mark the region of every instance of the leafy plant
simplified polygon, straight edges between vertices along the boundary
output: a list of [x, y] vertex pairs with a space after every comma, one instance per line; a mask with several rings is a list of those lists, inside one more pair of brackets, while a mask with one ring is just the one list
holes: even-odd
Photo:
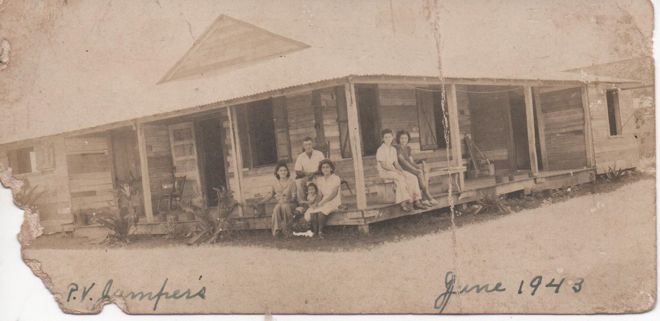
[[232, 191], [228, 190], [223, 187], [218, 188], [214, 188], [217, 194], [218, 204], [217, 208], [213, 210], [206, 210], [194, 204], [186, 204], [182, 206], [183, 211], [192, 212], [199, 221], [196, 227], [196, 230], [188, 241], [189, 245], [206, 243], [208, 244], [217, 242], [218, 240], [229, 236], [231, 232], [231, 224], [229, 216], [240, 204], [234, 199]]
[[14, 191], [14, 203], [25, 211], [24, 216], [25, 219], [21, 227], [21, 232], [19, 236], [22, 244], [28, 244], [38, 237], [43, 234], [43, 228], [40, 224], [40, 218], [38, 212], [38, 201], [44, 194], [46, 190], [39, 190], [37, 184], [33, 187], [29, 187], [29, 182], [25, 181], [20, 184], [18, 189]]
[[98, 223], [110, 231], [106, 239], [107, 243], [121, 243], [126, 244], [130, 242], [131, 236], [135, 233], [139, 219], [141, 187], [141, 178], [133, 176], [131, 172], [128, 179], [124, 181], [118, 181], [116, 191], [119, 202], [119, 211], [101, 211], [91, 219], [93, 223]]
[[612, 167], [608, 167], [608, 171], [604, 174], [605, 176], [606, 181], [613, 182], [617, 182], [624, 178], [626, 174], [626, 170], [624, 169], [618, 168], [617, 170], [616, 166]]
[[19, 190], [14, 193], [14, 201], [16, 205], [23, 209], [28, 209], [33, 212], [37, 210], [38, 206], [37, 204], [39, 200], [44, 194], [45, 190], [38, 191], [38, 184], [30, 188], [29, 183], [25, 182]]
[[482, 198], [477, 201], [477, 205], [480, 207], [476, 210], [475, 214], [478, 214], [482, 212], [487, 213], [499, 213], [503, 214], [510, 213], [510, 208], [504, 204], [505, 202], [502, 197], [498, 196], [494, 194], [484, 194]]
[[137, 216], [133, 216], [126, 214], [122, 214], [122, 211], [114, 211], [114, 213], [104, 212], [100, 212], [93, 216], [92, 222], [97, 223], [110, 231], [105, 241], [111, 244], [118, 243], [126, 244], [130, 242], [130, 238], [135, 232], [138, 220]]

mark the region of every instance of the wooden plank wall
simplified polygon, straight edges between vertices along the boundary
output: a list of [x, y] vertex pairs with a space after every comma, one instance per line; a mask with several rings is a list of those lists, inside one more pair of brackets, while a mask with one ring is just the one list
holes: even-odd
[[582, 105], [581, 90], [579, 87], [559, 90], [552, 90], [552, 88], [545, 87], [540, 89], [540, 101], [544, 126], [546, 153], [548, 163], [545, 170], [563, 170], [584, 168], [586, 165], [586, 157], [584, 123], [584, 114]]
[[[424, 151], [420, 151], [419, 138], [419, 124], [415, 88], [407, 85], [389, 85], [379, 85], [379, 110], [384, 128], [390, 128], [395, 131], [405, 129], [411, 132], [412, 139], [411, 144], [415, 159], [425, 159], [434, 166], [447, 166], [447, 150], [443, 149]], [[352, 158], [345, 159], [341, 157], [339, 126], [337, 120], [338, 96], [335, 87], [318, 90], [323, 118], [323, 130], [325, 139], [329, 144], [330, 159], [334, 161], [336, 166], [336, 174], [346, 181], [354, 193], [355, 191], [355, 178]], [[307, 136], [316, 139], [313, 92], [303, 93], [285, 97], [289, 139], [291, 146], [291, 161], [287, 164], [292, 172], [296, 156], [302, 151], [302, 139]], [[245, 198], [249, 200], [265, 195], [269, 191], [273, 178], [274, 165], [248, 169], [244, 169], [242, 184]], [[375, 197], [375, 186], [379, 180], [374, 156], [364, 157], [365, 178], [368, 196], [368, 200]], [[467, 94], [463, 93], [458, 94], [459, 108], [459, 119], [462, 134], [470, 132], [470, 112], [467, 105]], [[232, 166], [228, 165], [227, 175], [231, 188], [236, 191], [236, 184], [233, 173]], [[355, 202], [355, 196], [344, 187], [342, 193], [345, 203]], [[228, 164], [233, 161], [230, 140], [225, 145], [228, 155]], [[253, 216], [252, 209], [246, 207], [246, 216]], [[279, 136], [283, 132], [275, 128]], [[344, 91], [343, 86], [339, 90]]]
[[610, 136], [606, 94], [607, 85], [597, 85], [593, 84], [588, 86], [588, 95], [589, 107], [591, 118], [593, 142], [597, 169], [598, 174], [607, 172], [610, 167], [615, 168], [632, 168], [637, 166], [639, 159], [638, 141], [634, 136], [634, 129], [635, 125], [633, 117], [632, 98], [629, 91], [621, 91], [620, 100], [620, 110], [622, 122], [622, 134], [617, 136]]
[[291, 146], [292, 157], [293, 161], [302, 150], [302, 142], [305, 137], [309, 136], [316, 140], [316, 132], [314, 127], [315, 123], [314, 112], [312, 105], [312, 92], [305, 93], [293, 96], [286, 96], [286, 102], [288, 119], [289, 133], [289, 138]]
[[34, 141], [20, 145], [6, 146], [0, 146], [0, 168], [9, 167], [7, 152], [21, 148], [33, 147], [37, 158], [37, 171], [33, 173], [14, 175], [16, 178], [26, 180], [30, 186], [38, 186], [38, 190], [45, 191], [41, 198], [37, 202], [41, 224], [44, 228], [44, 233], [49, 233], [60, 232], [62, 229], [61, 225], [73, 222], [73, 218], [71, 210], [71, 203], [64, 136], [55, 136]]
[[65, 144], [66, 156], [69, 175], [69, 184], [71, 199], [72, 212], [96, 210], [116, 210], [117, 206], [113, 180], [110, 138], [107, 133], [65, 138]]
[[[320, 90], [320, 99], [323, 117], [324, 136], [329, 148], [329, 158], [334, 161], [342, 160], [340, 141], [340, 135], [338, 123], [338, 104], [336, 91], [338, 90], [343, 92], [343, 85], [336, 88], [328, 88]], [[292, 151], [300, 150], [292, 147]], [[292, 157], [298, 156], [293, 153]]]
[[416, 89], [409, 85], [385, 84], [378, 84], [379, 104], [379, 112], [381, 119], [381, 128], [385, 129], [389, 127], [395, 134], [400, 130], [406, 130], [411, 133], [411, 139], [409, 144], [414, 152], [420, 152], [419, 125], [417, 110]]
[[[308, 136], [316, 141], [317, 132], [315, 126], [315, 119], [313, 101], [313, 93], [310, 91], [305, 93], [273, 98], [285, 104], [286, 110], [291, 155], [288, 166], [293, 175], [294, 161], [302, 151], [302, 140]], [[332, 160], [337, 161], [342, 159], [340, 150], [339, 133], [337, 122], [337, 105], [335, 87], [318, 90], [320, 106], [323, 117], [323, 128], [325, 139], [329, 144], [329, 153]], [[248, 169], [244, 169], [243, 175], [244, 197], [250, 199], [263, 196], [268, 192], [273, 179], [274, 165]], [[232, 167], [229, 166], [228, 174], [229, 184], [235, 192], [236, 189]], [[282, 130], [280, 122], [275, 122], [278, 137], [287, 131]], [[230, 141], [227, 141], [225, 145], [228, 155], [232, 154]], [[228, 122], [224, 127], [228, 129]], [[228, 159], [229, 163], [234, 160]]]

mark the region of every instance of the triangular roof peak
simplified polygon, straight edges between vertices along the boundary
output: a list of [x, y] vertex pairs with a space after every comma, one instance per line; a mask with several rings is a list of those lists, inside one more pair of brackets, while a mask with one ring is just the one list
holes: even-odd
[[274, 33], [249, 23], [224, 15], [220, 15], [194, 43], [188, 51], [166, 74], [160, 81], [160, 83], [206, 73], [215, 70], [244, 66], [250, 63], [283, 55], [310, 47], [309, 45]]

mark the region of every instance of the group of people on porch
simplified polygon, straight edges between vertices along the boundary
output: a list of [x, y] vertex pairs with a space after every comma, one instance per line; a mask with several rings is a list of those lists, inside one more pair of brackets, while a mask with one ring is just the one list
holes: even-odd
[[[272, 232], [274, 237], [282, 232], [287, 236], [294, 220], [302, 218], [311, 225], [311, 234], [323, 239], [323, 230], [329, 215], [338, 210], [341, 205], [341, 179], [335, 173], [335, 164], [320, 151], [314, 149], [312, 137], [305, 137], [303, 141], [303, 152], [298, 155], [294, 166], [295, 178], [284, 161], [275, 166], [274, 178], [269, 193], [257, 203], [264, 204], [275, 198], [277, 202], [272, 213]], [[395, 186], [396, 203], [406, 212], [416, 209], [426, 209], [438, 204], [429, 192], [427, 175], [423, 167], [418, 164], [413, 158], [409, 144], [411, 137], [409, 132], [403, 130], [396, 133], [396, 144], [394, 144], [395, 137], [393, 131], [388, 128], [381, 132], [382, 144], [378, 149], [376, 155], [378, 173], [382, 179], [393, 182]]]
[[412, 156], [412, 150], [409, 144], [411, 138], [410, 133], [404, 130], [397, 132], [396, 137], [396, 144], [394, 144], [395, 137], [393, 131], [389, 129], [385, 129], [381, 132], [382, 144], [377, 150], [376, 155], [378, 175], [383, 179], [395, 183], [395, 203], [400, 204], [402, 210], [408, 212], [414, 209], [427, 209], [439, 203], [430, 195], [428, 177], [425, 169], [416, 162]]
[[303, 151], [297, 158], [294, 166], [295, 178], [291, 174], [286, 162], [279, 162], [275, 168], [275, 179], [267, 196], [258, 203], [264, 204], [274, 198], [278, 201], [272, 212], [272, 232], [274, 236], [280, 232], [289, 233], [289, 228], [296, 216], [302, 215], [307, 222], [311, 223], [311, 233], [323, 239], [323, 231], [328, 215], [338, 210], [341, 204], [341, 180], [335, 173], [335, 164], [330, 160], [325, 158], [323, 153], [313, 148], [313, 141], [310, 136], [303, 139]]

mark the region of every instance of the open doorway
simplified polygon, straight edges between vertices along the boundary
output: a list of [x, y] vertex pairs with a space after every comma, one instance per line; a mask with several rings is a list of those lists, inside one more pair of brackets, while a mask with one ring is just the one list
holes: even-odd
[[522, 87], [504, 86], [474, 86], [467, 86], [471, 123], [471, 131], [473, 142], [486, 156], [494, 165], [496, 173], [509, 174], [517, 172], [530, 170], [528, 138], [524, 96]]
[[225, 138], [224, 128], [222, 127], [221, 120], [217, 118], [211, 118], [199, 121], [199, 133], [200, 131], [199, 143], [203, 150], [201, 157], [202, 159], [202, 166], [204, 175], [203, 180], [203, 186], [206, 197], [207, 206], [214, 207], [218, 205], [218, 201], [216, 193], [213, 189], [215, 187], [226, 186], [225, 159], [223, 146]]
[[510, 112], [512, 135], [514, 151], [512, 164], [515, 170], [530, 170], [531, 168], [529, 154], [529, 147], [526, 114], [524, 96], [522, 90], [517, 90], [509, 92], [510, 103], [511, 107]]

